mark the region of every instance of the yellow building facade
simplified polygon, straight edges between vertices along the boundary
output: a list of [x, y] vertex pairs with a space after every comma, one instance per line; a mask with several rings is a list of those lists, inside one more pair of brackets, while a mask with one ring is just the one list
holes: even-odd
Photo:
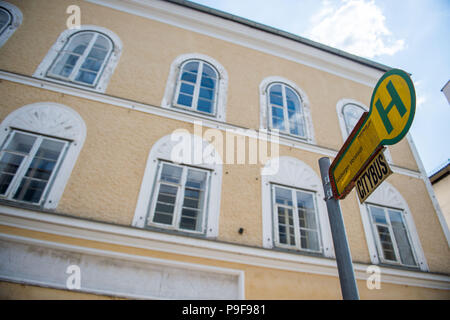
[[[359, 115], [368, 108], [373, 88], [388, 67], [253, 22], [193, 4], [176, 1], [73, 0], [11, 1], [0, 1], [2, 20], [0, 39], [0, 175], [0, 297], [14, 299], [107, 299], [111, 298], [178, 299], [342, 299], [318, 164], [320, 157], [335, 157]], [[450, 299], [450, 234], [410, 135], [385, 152], [393, 173], [362, 206], [353, 190], [341, 203], [360, 299]]]

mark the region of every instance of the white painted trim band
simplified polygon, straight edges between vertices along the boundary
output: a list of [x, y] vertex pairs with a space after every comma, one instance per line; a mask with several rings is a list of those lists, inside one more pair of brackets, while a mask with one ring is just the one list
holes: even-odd
[[[0, 225], [9, 226], [63, 236], [102, 242], [112, 244], [198, 257], [203, 258], [276, 269], [338, 277], [335, 260], [281, 252], [259, 248], [199, 239], [149, 231], [122, 226], [107, 224], [23, 209], [0, 205]], [[393, 269], [385, 267], [380, 267], [382, 274], [382, 282], [446, 290], [450, 290], [450, 276], [414, 271]], [[354, 263], [356, 278], [364, 281], [371, 275], [366, 273], [366, 269], [369, 265], [358, 263]]]
[[[86, 89], [76, 88], [69, 85], [60, 84], [50, 81], [17, 74], [0, 70], [0, 79], [47, 90], [55, 92], [62, 93], [114, 106], [128, 109], [190, 123], [201, 121], [203, 126], [207, 128], [213, 128], [223, 130], [233, 130], [237, 134], [246, 136], [250, 138], [258, 138], [258, 135], [253, 135], [246, 131], [249, 128], [244, 128], [206, 117], [199, 114], [191, 114], [138, 102], [122, 98], [110, 96]], [[317, 153], [324, 156], [335, 157], [338, 151], [329, 148], [305, 142], [295, 138], [291, 138], [281, 134], [277, 136], [281, 145], [292, 147], [301, 150]], [[420, 179], [422, 179], [422, 175], [416, 171], [391, 164], [391, 168], [393, 172]], [[268, 132], [264, 130], [259, 131], [263, 133]], [[271, 133], [272, 137], [275, 134]]]

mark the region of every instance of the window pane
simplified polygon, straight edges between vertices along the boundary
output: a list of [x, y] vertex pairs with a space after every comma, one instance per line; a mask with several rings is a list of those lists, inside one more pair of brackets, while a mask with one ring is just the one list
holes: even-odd
[[296, 191], [297, 199], [297, 203], [299, 224], [300, 228], [301, 244], [301, 248], [306, 249], [317, 251], [320, 251], [319, 232], [318, 225], [316, 219], [315, 206], [314, 202], [314, 198], [312, 194]]
[[314, 199], [312, 194], [301, 192], [297, 192], [297, 204], [299, 216], [299, 223], [301, 228], [317, 229], [317, 225], [316, 221], [315, 212]]
[[182, 105], [186, 106], [191, 107], [192, 103], [192, 96], [187, 95], [183, 94], [180, 93], [178, 97], [177, 103], [181, 105]]
[[350, 134], [353, 129], [356, 125], [360, 118], [364, 112], [364, 109], [356, 105], [352, 104], [348, 104], [344, 106], [343, 111], [344, 118], [346, 126], [347, 133]]
[[186, 83], [182, 83], [180, 88], [180, 92], [190, 95], [193, 95], [194, 90], [194, 86]]
[[157, 204], [155, 209], [155, 213], [153, 218], [153, 222], [171, 225], [173, 216], [174, 207], [173, 205], [169, 205], [158, 203]]
[[272, 116], [278, 118], [283, 119], [284, 117], [283, 110], [282, 108], [274, 107], [273, 105], [272, 110]]
[[109, 51], [111, 48], [111, 44], [109, 40], [104, 36], [99, 34], [95, 43], [93, 47], [95, 48], [104, 50]]
[[300, 101], [297, 95], [294, 91], [287, 87], [285, 87], [286, 91], [286, 98], [288, 110], [290, 110], [294, 112], [301, 112], [300, 107]]
[[215, 88], [215, 79], [213, 78], [203, 76], [201, 82], [201, 86], [206, 88], [213, 89]]
[[33, 145], [36, 140], [35, 136], [19, 133], [16, 132], [6, 148], [6, 150], [10, 151], [14, 151], [26, 154], [29, 153]]
[[176, 197], [178, 188], [176, 187], [163, 184], [160, 185], [159, 194], [157, 200], [159, 202], [170, 204], [174, 205], [176, 201]]
[[395, 239], [397, 244], [400, 257], [402, 263], [406, 265], [410, 265], [414, 266], [416, 264], [410, 243], [408, 237], [405, 225], [404, 224], [401, 212], [392, 210], [388, 210], [393, 231]]
[[197, 230], [197, 219], [198, 211], [186, 209], [184, 208], [182, 211], [182, 215], [180, 221], [180, 228], [183, 229], [193, 230]]
[[47, 184], [47, 181], [43, 181], [35, 180], [27, 178], [23, 178], [13, 198], [16, 200], [25, 201], [34, 203], [38, 203], [40, 200], [45, 188]]
[[187, 71], [192, 73], [196, 73], [198, 72], [198, 68], [199, 64], [198, 62], [190, 62], [184, 65], [186, 66], [183, 67], [183, 71]]
[[88, 57], [91, 58], [102, 61], [104, 60], [108, 52], [108, 51], [94, 47], [93, 46], [91, 50], [89, 53]]
[[199, 99], [198, 102], [197, 110], [200, 111], [210, 113], [212, 113], [212, 101], [203, 99]]
[[188, 169], [187, 181], [186, 182], [186, 187], [194, 188], [198, 189], [205, 190], [205, 188], [207, 173], [203, 171]]
[[64, 143], [59, 141], [44, 139], [39, 148], [35, 156], [38, 157], [56, 161], [58, 158], [64, 146]]
[[0, 160], [0, 194], [5, 194], [12, 180], [24, 158], [24, 156], [4, 152]]
[[11, 21], [11, 17], [8, 11], [2, 8], [0, 8], [0, 33], [4, 31], [7, 28]]
[[278, 187], [275, 187], [275, 199], [277, 204], [281, 204], [289, 206], [291, 206], [293, 205], [292, 196], [291, 190]]
[[171, 165], [164, 163], [162, 168], [161, 179], [163, 181], [174, 183], [179, 183], [181, 178], [182, 171], [182, 167], [179, 167]]
[[213, 100], [214, 96], [214, 91], [209, 89], [206, 89], [202, 87], [201, 86], [199, 96], [208, 100]]
[[382, 249], [383, 255], [386, 260], [397, 261], [395, 254], [391, 237], [388, 227], [378, 225], [377, 228], [378, 233]]
[[181, 80], [193, 83], [196, 83], [197, 75], [196, 73], [187, 72], [183, 72], [182, 75]]
[[64, 146], [63, 142], [46, 139], [44, 139], [39, 147], [22, 180], [13, 198], [17, 200], [37, 203], [40, 201], [46, 186], [55, 168], [56, 163]]
[[387, 221], [385, 216], [385, 212], [384, 209], [374, 206], [369, 206], [370, 211], [372, 216], [373, 221], [378, 224], [383, 224], [387, 225]]
[[180, 228], [185, 229], [201, 231], [203, 215], [202, 216], [205, 194], [207, 176], [207, 172], [192, 169], [188, 169], [185, 188], [182, 213], [180, 223]]
[[103, 61], [104, 60], [100, 60], [89, 58], [87, 58], [83, 64], [81, 68], [83, 69], [87, 69], [95, 72], [99, 71], [102, 65]]
[[304, 123], [303, 118], [301, 114], [297, 112], [292, 112], [288, 110], [289, 123], [290, 133], [296, 135], [301, 136], [305, 136], [304, 127]]
[[274, 104], [279, 106], [283, 106], [283, 102], [281, 89], [281, 85], [272, 85], [269, 92], [270, 102], [272, 104]]
[[89, 32], [82, 32], [74, 35], [71, 38], [67, 48], [64, 49], [64, 51], [76, 53], [79, 55], [82, 55], [89, 44], [89, 43], [93, 36], [93, 33]]
[[278, 221], [278, 225], [279, 241], [282, 244], [286, 244], [295, 246], [295, 235], [292, 209], [283, 207], [277, 206]]
[[29, 167], [25, 175], [30, 178], [43, 180], [48, 181], [55, 167], [57, 161], [62, 150], [64, 146], [64, 143], [52, 140], [44, 139]]
[[203, 79], [205, 76], [211, 78], [216, 79], [216, 77], [217, 77], [215, 72], [210, 66], [205, 63], [203, 63], [203, 68], [202, 75]]
[[300, 233], [301, 241], [301, 248], [316, 251], [320, 251], [320, 246], [318, 233], [317, 231], [309, 230], [305, 230], [301, 229]]
[[93, 84], [96, 78], [97, 74], [96, 72], [92, 72], [80, 70], [75, 80], [78, 81], [83, 82], [87, 84]]
[[285, 131], [286, 130], [285, 128], [284, 119], [282, 118], [272, 117], [272, 127], [273, 129], [277, 129], [281, 131]]

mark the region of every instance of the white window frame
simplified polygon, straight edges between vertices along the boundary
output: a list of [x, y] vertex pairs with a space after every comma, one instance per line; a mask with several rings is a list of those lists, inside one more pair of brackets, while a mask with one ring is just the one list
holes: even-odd
[[[375, 240], [381, 262], [387, 264], [400, 265], [414, 268], [419, 266], [417, 264], [417, 259], [414, 248], [412, 247], [412, 243], [410, 233], [405, 222], [403, 210], [394, 208], [391, 208], [374, 204], [368, 203], [366, 205], [369, 213], [372, 226], [373, 235], [375, 236]], [[389, 210], [396, 211], [401, 213], [402, 221], [404, 225], [415, 263], [415, 265], [407, 265], [402, 263], [401, 261], [399, 249], [397, 243], [388, 211]], [[381, 242], [378, 231], [376, 228], [377, 224], [388, 228], [394, 251], [397, 260], [390, 260], [384, 257], [383, 248], [382, 250]], [[385, 219], [388, 224], [386, 225], [374, 222], [369, 208], [370, 206], [374, 206], [379, 208], [383, 210]]]
[[[80, 55], [69, 76], [65, 77], [51, 72], [55, 64], [60, 56], [55, 59], [50, 67], [47, 72], [46, 76], [50, 78], [55, 78], [60, 80], [69, 82], [81, 85], [95, 88], [99, 79], [100, 79], [104, 69], [107, 64], [112, 52], [114, 48], [114, 44], [109, 37], [103, 34], [97, 32], [85, 31], [74, 33], [69, 39], [63, 49], [69, 47], [70, 44], [77, 35], [88, 33], [92, 33], [93, 35], [88, 45], [84, 51], [83, 55]], [[80, 71], [81, 66], [83, 65], [89, 54], [99, 35], [105, 36], [110, 45], [110, 49], [105, 57], [99, 70], [92, 84], [85, 83], [81, 81], [77, 81], [76, 77]]]
[[[321, 231], [318, 214], [317, 201], [316, 193], [312, 191], [299, 189], [281, 185], [275, 184], [271, 184], [272, 192], [272, 206], [273, 214], [274, 236], [274, 240], [275, 246], [288, 249], [295, 249], [301, 251], [322, 254], [323, 250]], [[301, 192], [306, 193], [312, 195], [313, 199], [315, 216], [316, 223], [318, 228], [315, 230], [318, 234], [319, 246], [319, 250], [314, 250], [301, 247], [300, 225], [298, 217], [297, 196], [297, 192]], [[277, 210], [276, 210], [279, 206], [284, 207], [291, 208], [293, 213], [294, 232], [296, 245], [295, 246], [287, 244], [280, 243], [279, 238], [279, 224]], [[275, 194], [275, 188], [280, 188], [291, 191], [291, 193], [293, 204], [292, 206], [282, 205], [276, 203]]]
[[[269, 101], [269, 89], [272, 85], [278, 83], [291, 88], [298, 96], [302, 107], [302, 115], [305, 127], [305, 137], [290, 134], [289, 131], [285, 132], [279, 131], [279, 134], [288, 137], [303, 141], [311, 144], [315, 144], [315, 138], [310, 107], [310, 103], [308, 97], [302, 89], [292, 81], [279, 76], [270, 76], [262, 80], [259, 87], [260, 109], [260, 131], [271, 131], [272, 135], [277, 131], [273, 131], [272, 126], [272, 119]], [[286, 111], [282, 111], [285, 113], [285, 121], [288, 121], [286, 116], [287, 110], [285, 107]]]
[[[4, 195], [0, 195], [0, 198], [6, 199], [11, 201], [41, 206], [45, 200], [49, 189], [50, 189], [54, 179], [63, 160], [64, 160], [65, 154], [69, 145], [69, 142], [61, 139], [56, 139], [38, 134], [28, 132], [20, 130], [12, 129], [8, 137], [0, 150], [0, 157], [3, 155], [4, 149], [18, 132], [30, 136], [36, 137], [32, 147], [27, 155], [25, 155], [10, 184]], [[39, 201], [36, 203], [22, 200], [18, 200], [13, 198], [20, 184], [44, 139], [59, 142], [65, 144], [58, 156], [58, 158]]]
[[9, 3], [5, 1], [0, 1], [0, 7], [2, 8], [9, 13], [11, 19], [9, 24], [0, 32], [0, 47], [2, 47], [12, 35], [19, 27], [22, 23], [23, 17], [22, 12], [16, 6]]
[[371, 263], [375, 265], [382, 263], [397, 265], [390, 262], [383, 261], [383, 258], [378, 249], [379, 244], [376, 243], [378, 235], [375, 233], [370, 213], [366, 203], [378, 206], [380, 207], [391, 208], [402, 212], [405, 225], [409, 236], [410, 243], [418, 268], [423, 271], [429, 271], [429, 269], [420, 240], [417, 231], [411, 211], [407, 203], [400, 193], [389, 182], [385, 181], [367, 198], [365, 204], [362, 204], [358, 201], [367, 243], [368, 246]]
[[[194, 114], [200, 117], [210, 118], [214, 118], [222, 122], [226, 122], [226, 107], [228, 87], [228, 74], [225, 68], [216, 60], [206, 55], [197, 53], [189, 53], [187, 54], [183, 54], [175, 58], [170, 67], [169, 73], [163, 98], [161, 102], [161, 107], [179, 111], [185, 113]], [[184, 64], [194, 60], [203, 62], [209, 64], [217, 74], [217, 79], [215, 91], [215, 97], [213, 109], [213, 113], [204, 112], [176, 104], [176, 100], [178, 96], [180, 84], [181, 71]]]
[[[322, 247], [321, 253], [324, 257], [335, 258], [331, 232], [321, 180], [315, 171], [308, 165], [302, 161], [296, 158], [285, 156], [277, 158], [273, 158], [268, 161], [262, 170], [261, 180], [262, 196], [262, 233], [263, 235], [262, 244], [264, 248], [272, 249], [278, 245], [276, 243], [278, 238], [275, 229], [279, 226], [275, 224], [273, 205], [273, 201], [272, 185], [276, 185], [301, 191], [314, 193], [315, 199], [317, 223], [319, 227], [320, 242]], [[297, 252], [306, 252], [304, 249]], [[278, 168], [278, 170], [271, 170], [274, 168]]]
[[58, 173], [52, 177], [53, 181], [46, 192], [46, 199], [39, 204], [43, 209], [55, 209], [58, 205], [82, 147], [86, 137], [86, 126], [79, 114], [70, 108], [64, 105], [51, 102], [41, 102], [24, 106], [10, 113], [3, 121], [0, 125], [0, 145], [3, 146], [13, 130], [20, 130], [35, 134], [62, 140], [69, 141], [65, 153], [64, 160], [59, 164]]
[[[346, 123], [344, 115], [344, 107], [349, 104], [352, 104], [357, 106], [361, 108], [364, 112], [368, 112], [369, 108], [364, 104], [358, 101], [353, 99], [349, 99], [345, 98], [338, 101], [336, 105], [336, 109], [340, 126], [343, 142], [345, 142], [347, 138], [350, 134], [352, 132], [348, 132]], [[393, 164], [392, 157], [388, 146], [386, 146], [386, 148], [384, 152], [385, 157], [389, 164]]]
[[[173, 135], [164, 136], [155, 143], [150, 151], [145, 170], [132, 223], [132, 226], [145, 229], [148, 218], [148, 214], [154, 212], [153, 206], [154, 190], [158, 176], [158, 166], [160, 162], [164, 161], [191, 167], [209, 172], [208, 191], [208, 195], [205, 199], [205, 210], [203, 213], [205, 222], [203, 235], [207, 238], [215, 238], [218, 236], [220, 209], [220, 204], [222, 181], [222, 160], [219, 154], [216, 150], [213, 145], [196, 135], [191, 134], [186, 130], [179, 130], [175, 139]], [[191, 158], [186, 157], [182, 159], [173, 159], [173, 150], [181, 145], [179, 144], [190, 144], [191, 152]], [[209, 155], [209, 162], [197, 161], [195, 154]], [[193, 231], [182, 229], [176, 229], [187, 233]], [[168, 226], [163, 224], [162, 226]]]
[[[176, 92], [173, 99], [173, 106], [194, 112], [197, 112], [209, 116], [215, 117], [217, 112], [216, 108], [217, 102], [218, 92], [217, 88], [219, 80], [219, 75], [217, 71], [214, 66], [210, 64], [205, 61], [196, 59], [194, 59], [185, 61], [180, 67], [177, 81]], [[212, 68], [215, 73], [216, 77], [216, 83], [214, 89], [214, 98], [212, 108], [212, 112], [210, 113], [199, 110], [197, 105], [199, 97], [203, 68], [205, 64]], [[194, 91], [192, 101], [192, 107], [188, 107], [177, 103], [180, 92], [181, 85], [183, 80], [181, 80], [182, 72], [185, 65], [191, 62], [198, 62], [199, 64], [197, 75], [196, 83], [194, 85]]]
[[[33, 76], [37, 78], [44, 79], [54, 82], [71, 86], [103, 93], [106, 91], [110, 79], [119, 61], [123, 48], [122, 42], [116, 34], [105, 28], [92, 25], [83, 25], [78, 29], [67, 29], [63, 31], [48, 52], [34, 73]], [[99, 33], [103, 35], [112, 42], [112, 50], [104, 61], [101, 71], [97, 74], [97, 78], [93, 85], [85, 84], [82, 82], [73, 82], [62, 77], [58, 79], [53, 76], [48, 75], [48, 73], [61, 52], [70, 41], [71, 37], [81, 32], [88, 32]], [[77, 65], [83, 62], [81, 58], [77, 60]], [[85, 50], [86, 55], [89, 50]]]
[[[147, 226], [155, 226], [166, 229], [171, 229], [186, 232], [200, 234], [205, 234], [205, 224], [207, 213], [207, 201], [209, 194], [210, 171], [195, 167], [184, 165], [182, 165], [160, 160], [158, 164], [158, 171], [157, 178], [153, 187], [153, 193], [149, 213], [148, 211]], [[185, 193], [187, 174], [189, 168], [207, 173], [204, 194], [203, 208], [202, 206], [201, 227], [201, 231], [185, 229], [179, 227], [182, 214], [183, 204]], [[159, 223], [153, 221], [161, 182], [162, 167], [164, 163], [177, 167], [182, 168], [182, 176], [179, 184], [172, 183], [164, 181], [164, 184], [177, 187], [177, 193], [173, 216], [171, 225]]]

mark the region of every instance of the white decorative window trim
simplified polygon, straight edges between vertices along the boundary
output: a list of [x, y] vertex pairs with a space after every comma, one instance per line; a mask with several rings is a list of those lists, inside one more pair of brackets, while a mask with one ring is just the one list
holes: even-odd
[[[277, 158], [273, 158], [266, 163], [265, 168], [279, 168], [275, 174], [271, 175], [261, 175], [262, 197], [262, 202], [263, 248], [274, 248], [274, 233], [271, 188], [271, 184], [277, 184], [302, 190], [314, 192], [316, 200], [320, 228], [321, 240], [324, 256], [332, 258], [335, 257], [331, 233], [324, 196], [321, 180], [314, 170], [302, 161], [292, 157], [284, 156]], [[278, 162], [276, 165], [272, 162]]]
[[[170, 109], [174, 109], [173, 102], [175, 97], [180, 69], [186, 60], [201, 60], [206, 62], [214, 67], [218, 73], [219, 78], [216, 96], [216, 100], [214, 108], [217, 113], [209, 115], [204, 113], [197, 113], [200, 115], [211, 118], [212, 117], [222, 122], [226, 122], [226, 108], [228, 85], [228, 74], [225, 68], [216, 60], [206, 55], [197, 53], [190, 53], [188, 54], [183, 54], [177, 57], [171, 64], [163, 98], [161, 102], [161, 107]], [[197, 112], [181, 108], [177, 108], [178, 111], [191, 114], [195, 114]]]
[[70, 141], [68, 149], [51, 186], [49, 187], [49, 191], [44, 203], [41, 205], [46, 209], [55, 209], [60, 201], [66, 185], [85, 140], [86, 134], [86, 127], [84, 122], [79, 114], [70, 108], [64, 105], [51, 102], [40, 102], [24, 106], [14, 111], [7, 116], [0, 125], [0, 145], [2, 145], [7, 138], [12, 129], [16, 129], [23, 130], [52, 137], [64, 139]]
[[22, 23], [23, 17], [22, 12], [16, 6], [4, 1], [0, 1], [0, 7], [2, 7], [7, 10], [10, 14], [12, 19], [10, 24], [0, 35], [0, 47], [2, 47], [6, 42], [18, 28]]
[[[286, 85], [292, 88], [298, 94], [302, 104], [304, 121], [306, 128], [306, 142], [313, 144], [315, 144], [315, 138], [310, 107], [310, 103], [308, 97], [304, 91], [297, 85], [293, 82], [285, 78], [278, 76], [269, 76], [264, 79], [260, 84], [259, 89], [260, 111], [260, 129], [264, 131], [270, 131], [268, 111], [268, 99], [267, 90], [269, 86], [273, 83], [281, 83]], [[297, 136], [286, 134], [286, 136], [297, 138], [300, 140], [305, 141], [305, 139]]]
[[[78, 29], [66, 29], [60, 34], [57, 40], [50, 49], [47, 54], [38, 67], [33, 75], [34, 77], [44, 79], [50, 80], [50, 81], [64, 84], [79, 88], [81, 88], [103, 93], [105, 92], [110, 79], [119, 60], [123, 49], [123, 45], [121, 40], [114, 32], [102, 27], [91, 25], [83, 25]], [[92, 31], [101, 33], [109, 37], [113, 44], [113, 49], [104, 67], [95, 87], [73, 83], [48, 77], [47, 73], [60, 52], [64, 47], [71, 36], [82, 31]]]
[[[369, 108], [364, 104], [356, 100], [347, 98], [346, 98], [339, 100], [336, 106], [336, 109], [340, 126], [340, 127], [343, 140], [344, 143], [349, 135], [347, 132], [347, 129], [344, 117], [343, 110], [344, 106], [348, 104], [353, 104], [359, 106], [365, 110], [367, 112], [369, 112]], [[389, 149], [387, 145], [384, 154], [389, 164], [393, 164], [392, 157]]]
[[[144, 228], [146, 224], [146, 219], [151, 203], [153, 190], [158, 169], [158, 164], [160, 160], [164, 160], [205, 169], [210, 170], [210, 178], [209, 191], [205, 214], [206, 221], [204, 233], [207, 238], [214, 238], [218, 236], [220, 208], [221, 187], [222, 183], [222, 160], [218, 153], [212, 145], [198, 136], [188, 133], [181, 132], [176, 135], [169, 135], [165, 136], [156, 142], [150, 151], [138, 198], [137, 204], [132, 224], [135, 227]], [[173, 150], [179, 149], [181, 143], [185, 146], [187, 146], [186, 142], [190, 143], [191, 153], [192, 157], [185, 157], [180, 161], [174, 161]], [[196, 158], [198, 154], [208, 157], [209, 161], [203, 161], [197, 162]]]
[[[366, 203], [396, 209], [402, 210], [406, 226], [410, 236], [412, 249], [417, 260], [418, 266], [422, 271], [429, 271], [428, 265], [422, 248], [411, 212], [407, 203], [398, 191], [398, 190], [386, 181], [378, 187], [366, 201]], [[358, 202], [360, 209], [364, 229], [369, 251], [370, 257], [372, 264], [379, 264], [381, 260], [378, 253], [375, 240], [377, 235], [374, 234], [368, 208], [366, 204], [361, 204]]]

